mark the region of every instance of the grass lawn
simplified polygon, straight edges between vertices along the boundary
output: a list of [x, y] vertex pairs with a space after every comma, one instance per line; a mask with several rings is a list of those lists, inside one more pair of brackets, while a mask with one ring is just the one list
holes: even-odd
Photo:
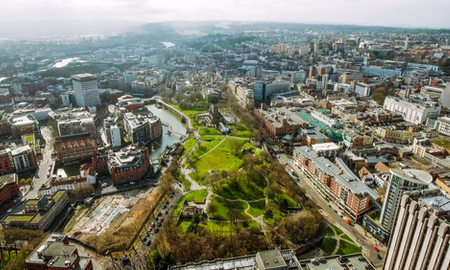
[[319, 248], [323, 250], [326, 255], [330, 255], [334, 250], [336, 248], [337, 240], [333, 238], [324, 238], [324, 239], [320, 245], [319, 244]]
[[[208, 174], [209, 170], [213, 169], [219, 172], [223, 170], [233, 170], [239, 168], [242, 164], [242, 159], [232, 154], [232, 151], [228, 142], [231, 140], [240, 140], [238, 139], [227, 139], [212, 151], [200, 159], [196, 160], [194, 163], [194, 165], [197, 170], [197, 174], [193, 173], [189, 175], [200, 184], [204, 184], [204, 179]], [[219, 140], [214, 140], [210, 142], [203, 143], [194, 153], [192, 159], [201, 156], [207, 152], [219, 143]], [[247, 148], [254, 147], [252, 144], [248, 143], [248, 139], [240, 139], [242, 146]], [[208, 144], [202, 148], [203, 144]]]
[[361, 248], [355, 245], [349, 243], [345, 241], [340, 241], [340, 246], [337, 252], [337, 254], [342, 255], [352, 254], [356, 253], [360, 253], [362, 250]]
[[345, 233], [340, 229], [334, 226], [333, 227], [335, 230], [337, 235], [341, 235]]
[[194, 138], [191, 139], [186, 141], [185, 141], [184, 145], [183, 145], [185, 149], [185, 150], [181, 158], [182, 160], [186, 154], [193, 148], [196, 143], [196, 139]]
[[222, 133], [216, 129], [214, 128], [210, 128], [204, 127], [200, 129], [199, 134], [202, 135], [222, 135]]
[[335, 236], [335, 233], [331, 227], [328, 227], [326, 232], [326, 236]]
[[250, 208], [248, 211], [248, 213], [254, 217], [257, 217], [261, 215], [265, 212], [265, 200], [260, 200], [262, 201], [254, 202], [250, 202]]
[[264, 218], [264, 221], [267, 223], [271, 223], [277, 225], [280, 223], [282, 219], [285, 215], [286, 214], [277, 209], [273, 209], [273, 218], [268, 219]]
[[199, 190], [192, 192], [191, 192], [183, 196], [180, 200], [175, 211], [174, 210], [174, 215], [177, 216], [181, 210], [184, 202], [185, 200], [188, 202], [192, 202], [195, 197], [196, 202], [197, 201], [203, 201], [206, 197], [208, 193], [206, 189], [201, 189], [203, 190]]
[[213, 140], [206, 142], [201, 143], [200, 145], [195, 151], [190, 158], [190, 160], [193, 160], [203, 155], [209, 151], [213, 148], [218, 144], [220, 143], [220, 141], [224, 138], [216, 137]]
[[2, 269], [7, 265], [10, 260], [17, 256], [16, 253], [16, 252], [11, 251], [10, 253], [10, 257], [9, 257], [7, 252], [5, 251], [3, 251], [3, 259], [0, 263], [0, 269]]
[[186, 233], [188, 228], [191, 224], [191, 221], [182, 221], [179, 226], [182, 232]]
[[212, 222], [210, 221], [205, 224], [201, 224], [200, 226], [207, 229], [209, 231], [213, 233], [214, 232], [230, 232], [231, 230], [230, 224], [228, 223], [220, 223]]
[[282, 198], [286, 199], [288, 203], [289, 207], [299, 207], [296, 202], [285, 193], [283, 193], [279, 196]]
[[230, 125], [231, 131], [231, 136], [241, 137], [245, 137], [247, 138], [251, 136], [251, 134], [249, 130], [242, 124], [238, 124], [236, 125]]
[[214, 188], [214, 192], [228, 199], [232, 199], [255, 200], [264, 198], [264, 189], [267, 184], [264, 178], [257, 183], [248, 179], [244, 173], [238, 173], [235, 180], [234, 176], [230, 179], [217, 184]]
[[251, 218], [249, 216], [245, 214], [245, 209], [247, 208], [247, 204], [242, 202], [234, 202], [228, 201], [218, 197], [214, 197], [211, 202], [212, 206], [216, 208], [215, 212], [211, 213], [208, 213], [211, 219], [212, 218], [223, 220], [230, 220], [230, 217], [232, 213], [231, 209], [235, 210], [235, 218], [238, 219], [247, 219]]
[[189, 182], [189, 181], [185, 179], [183, 175], [181, 175], [179, 171], [177, 171], [174, 173], [174, 177], [176, 177], [183, 185], [183, 187], [184, 191], [188, 191], [189, 190], [191, 186], [191, 182]]
[[350, 237], [347, 235], [345, 234], [341, 236], [342, 238], [352, 243], [354, 243], [354, 241], [352, 241]]
[[183, 113], [191, 119], [195, 118], [197, 114], [202, 113], [204, 113], [208, 111], [206, 110], [187, 110], [181, 109], [178, 105], [171, 102], [167, 102], [168, 104], [172, 106], [178, 110]]

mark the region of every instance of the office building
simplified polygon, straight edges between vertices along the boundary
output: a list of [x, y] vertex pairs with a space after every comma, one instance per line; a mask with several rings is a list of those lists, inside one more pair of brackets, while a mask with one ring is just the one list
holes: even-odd
[[426, 172], [420, 170], [412, 169], [407, 169], [403, 170], [397, 169], [390, 169], [390, 176], [386, 192], [383, 206], [380, 219], [380, 223], [386, 230], [390, 231], [393, 227], [400, 206], [402, 194], [408, 191], [414, 191], [418, 190], [427, 189], [429, 185], [432, 181], [432, 176]]
[[8, 120], [11, 130], [12, 136], [16, 139], [22, 138], [21, 137], [21, 136], [29, 134], [33, 134], [37, 135], [40, 133], [39, 128], [39, 124], [37, 120], [31, 115], [24, 115], [19, 117], [15, 116], [11, 116]]
[[261, 103], [261, 109], [255, 109], [254, 111], [255, 117], [261, 124], [266, 129], [273, 139], [279, 138], [289, 134], [293, 134], [297, 133], [300, 128], [304, 128], [309, 126], [309, 122], [302, 118], [295, 112], [291, 111], [284, 107], [268, 108]]
[[121, 135], [120, 128], [116, 125], [114, 125], [109, 128], [110, 136], [111, 147], [115, 148], [117, 147], [121, 147]]
[[162, 65], [162, 55], [160, 54], [156, 54], [158, 55], [153, 55], [153, 64], [158, 67]]
[[266, 94], [265, 93], [266, 84], [262, 81], [258, 81], [254, 83], [253, 87], [254, 97], [255, 101], [265, 101]]
[[250, 70], [250, 77], [259, 78], [263, 77], [262, 76], [262, 68], [259, 66], [254, 66], [256, 67], [251, 67]]
[[169, 270], [244, 270], [254, 269], [265, 270], [300, 270], [302, 269], [293, 250], [270, 250], [268, 251], [263, 251], [256, 254], [229, 258], [220, 258], [213, 261], [202, 261], [194, 263], [193, 262], [182, 265], [173, 265], [169, 267]]
[[355, 82], [355, 92], [359, 94], [361, 96], [370, 96], [374, 89], [374, 85], [369, 85], [361, 82], [357, 82], [356, 84]]
[[448, 222], [450, 211], [450, 200], [446, 194], [439, 190], [427, 190], [404, 193], [401, 199], [395, 225], [391, 237], [383, 267], [383, 270], [412, 269], [428, 269], [445, 270], [450, 269], [450, 227]]
[[409, 48], [409, 35], [407, 35], [405, 39], [404, 50], [408, 50]]
[[32, 251], [25, 261], [27, 270], [67, 270], [71, 269], [75, 270], [93, 270], [93, 265], [91, 259], [86, 256], [80, 256], [77, 247], [74, 245], [70, 245], [68, 236], [62, 233], [58, 233], [54, 232], [49, 234], [39, 245], [34, 251]]
[[450, 118], [448, 117], [440, 117], [436, 120], [434, 128], [440, 133], [445, 135], [450, 136]]
[[448, 82], [446, 86], [442, 91], [440, 95], [440, 103], [443, 107], [450, 108], [450, 82]]
[[13, 164], [14, 171], [18, 173], [22, 173], [36, 168], [37, 167], [37, 163], [35, 157], [34, 152], [29, 145], [23, 145], [25, 146], [16, 147], [15, 149], [9, 150], [12, 166]]
[[87, 107], [96, 106], [101, 104], [99, 95], [99, 91], [97, 81], [97, 77], [91, 74], [85, 73], [84, 74], [72, 75], [72, 79], [76, 102], [77, 106], [83, 107]]
[[292, 84], [299, 83], [304, 83], [306, 81], [307, 75], [306, 71], [305, 70], [301, 70], [299, 71], [293, 72], [291, 76], [291, 82]]
[[45, 196], [38, 199], [31, 199], [27, 200], [24, 206], [25, 212], [24, 214], [8, 214], [2, 221], [2, 227], [11, 227], [36, 230], [46, 231], [56, 218], [64, 209], [69, 203], [69, 197], [67, 191], [59, 191], [52, 196]]
[[428, 119], [436, 119], [439, 115], [441, 110], [441, 106], [437, 102], [429, 101], [417, 101], [409, 99], [410, 100], [403, 99], [396, 97], [391, 96], [387, 96], [384, 103], [383, 108], [392, 112], [397, 112], [402, 114], [405, 121], [415, 124], [427, 124]]
[[123, 74], [123, 80], [124, 84], [129, 85], [130, 85], [135, 81], [137, 80], [137, 73], [132, 71], [125, 71]]

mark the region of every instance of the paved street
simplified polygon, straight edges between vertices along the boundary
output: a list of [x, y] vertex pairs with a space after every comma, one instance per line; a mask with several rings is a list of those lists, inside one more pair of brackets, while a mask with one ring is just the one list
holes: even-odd
[[[323, 211], [322, 212], [323, 217], [330, 223], [341, 229], [356, 243], [363, 248], [363, 253], [375, 266], [379, 266], [384, 261], [378, 259], [377, 255], [380, 254], [383, 259], [386, 252], [386, 246], [380, 245], [378, 241], [367, 233], [366, 237], [364, 231], [360, 225], [356, 224], [353, 226], [347, 224], [334, 210], [338, 208], [331, 202], [329, 207], [327, 201], [320, 195], [315, 187], [301, 170], [300, 168], [295, 165], [290, 156], [284, 155], [280, 155], [279, 162], [293, 168], [298, 175], [300, 180], [296, 182], [305, 189], [308, 195]], [[381, 250], [378, 253], [374, 251], [374, 246], [377, 246]]]
[[41, 128], [41, 132], [42, 136], [45, 141], [45, 148], [43, 152], [43, 156], [33, 182], [30, 191], [24, 196], [28, 199], [32, 199], [37, 198], [40, 187], [48, 181], [47, 173], [49, 172], [49, 168], [53, 162], [51, 155], [53, 151], [54, 144], [54, 140], [52, 136], [53, 129], [49, 126], [45, 126]]

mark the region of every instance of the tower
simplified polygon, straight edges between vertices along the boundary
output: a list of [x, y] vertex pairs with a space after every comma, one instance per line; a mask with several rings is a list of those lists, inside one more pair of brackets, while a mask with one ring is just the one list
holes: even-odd
[[84, 107], [88, 107], [93, 106], [100, 105], [100, 100], [98, 87], [97, 82], [97, 77], [91, 74], [85, 73], [84, 74], [72, 75], [72, 80], [77, 106]]
[[415, 191], [425, 189], [427, 189], [429, 184], [432, 182], [432, 176], [426, 172], [420, 170], [414, 169], [407, 169], [403, 170], [395, 169], [390, 170], [391, 175], [389, 180], [387, 189], [380, 219], [380, 223], [383, 227], [389, 231], [393, 228], [397, 215], [400, 205], [401, 198], [404, 192], [411, 191]]
[[408, 50], [409, 42], [409, 35], [407, 35], [405, 40], [405, 44], [404, 49], [407, 50]]

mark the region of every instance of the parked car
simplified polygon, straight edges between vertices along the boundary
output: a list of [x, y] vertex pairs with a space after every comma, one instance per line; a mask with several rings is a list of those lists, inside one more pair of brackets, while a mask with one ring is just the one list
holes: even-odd
[[134, 181], [129, 183], [132, 185], [136, 184], [135, 183]]
[[167, 205], [165, 203], [163, 206], [163, 209], [166, 209], [167, 207]]
[[164, 218], [162, 216], [160, 219], [160, 222], [164, 222]]
[[157, 227], [156, 228], [155, 226], [154, 231], [156, 234], [159, 230], [159, 228]]
[[169, 204], [169, 202], [170, 201], [166, 200], [165, 204]]
[[104, 188], [107, 187], [107, 183], [103, 183], [101, 186]]

